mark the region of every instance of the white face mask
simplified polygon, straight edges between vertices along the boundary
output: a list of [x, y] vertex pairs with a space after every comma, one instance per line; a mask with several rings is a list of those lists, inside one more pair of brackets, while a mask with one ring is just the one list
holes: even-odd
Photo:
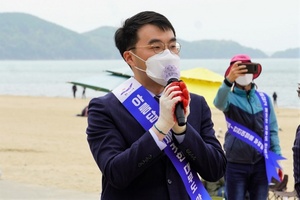
[[240, 76], [234, 81], [237, 83], [242, 86], [246, 86], [250, 84], [252, 82], [253, 78], [253, 74], [247, 74]]
[[180, 57], [176, 54], [171, 53], [167, 48], [166, 50], [159, 54], [156, 54], [150, 57], [145, 61], [141, 58], [131, 52], [134, 56], [141, 60], [145, 62], [147, 69], [145, 70], [139, 69], [141, 68], [135, 67], [135, 68], [146, 73], [148, 76], [150, 78], [157, 83], [163, 86], [166, 86], [168, 81], [170, 78], [174, 78], [179, 79], [180, 75], [180, 67], [179, 69], [180, 63]]

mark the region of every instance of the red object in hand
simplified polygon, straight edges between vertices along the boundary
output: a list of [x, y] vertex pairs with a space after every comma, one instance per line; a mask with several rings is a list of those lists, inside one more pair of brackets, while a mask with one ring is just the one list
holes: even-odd
[[182, 81], [175, 81], [168, 85], [168, 87], [175, 86], [179, 86], [179, 88], [177, 89], [175, 89], [175, 91], [178, 90], [178, 91], [182, 91], [182, 93], [177, 96], [180, 96], [181, 98], [181, 102], [183, 103], [183, 107], [185, 110], [187, 106], [188, 106], [190, 98], [189, 93], [187, 89], [186, 84]]
[[281, 182], [283, 179], [283, 173], [281, 169], [278, 169], [278, 175], [280, 179]]
[[179, 126], [184, 126], [186, 123], [186, 119], [185, 115], [188, 111], [189, 112], [189, 95], [187, 88], [184, 82], [175, 80], [177, 81], [172, 82], [167, 86], [177, 86], [173, 89], [172, 93], [174, 91], [180, 91], [180, 93], [176, 94], [176, 97], [180, 97], [180, 98], [179, 102], [175, 105], [174, 110], [174, 121], [178, 123]]
[[183, 102], [183, 107], [186, 108], [188, 106], [190, 98], [189, 93], [187, 89], [186, 84], [184, 82], [180, 81], [179, 84], [180, 87], [182, 92], [181, 96], [182, 104]]

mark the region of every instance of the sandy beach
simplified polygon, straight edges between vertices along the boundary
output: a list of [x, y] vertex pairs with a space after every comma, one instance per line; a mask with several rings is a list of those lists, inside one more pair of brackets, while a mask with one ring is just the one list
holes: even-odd
[[[99, 193], [101, 185], [101, 177], [100, 172], [93, 159], [87, 143], [85, 130], [87, 125], [87, 117], [76, 117], [91, 99], [82, 99], [41, 97], [9, 96], [0, 96], [0, 174], [0, 180], [10, 180], [28, 184], [34, 184], [49, 187], [56, 187], [62, 189], [70, 189], [90, 193]], [[296, 128], [300, 122], [300, 109], [276, 108], [277, 119], [281, 130], [279, 133], [283, 156], [288, 159], [281, 162], [284, 173], [289, 175], [288, 190], [293, 190], [293, 172], [292, 147]], [[223, 113], [212, 107], [213, 120], [215, 124], [216, 134], [220, 135], [220, 142], [223, 143], [224, 133], [226, 129]]]

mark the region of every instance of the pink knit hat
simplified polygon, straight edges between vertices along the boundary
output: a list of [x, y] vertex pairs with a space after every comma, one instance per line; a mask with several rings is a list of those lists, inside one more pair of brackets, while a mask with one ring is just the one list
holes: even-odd
[[[230, 66], [227, 69], [224, 76], [226, 77], [229, 73], [232, 66], [236, 61], [242, 61], [242, 63], [251, 63], [251, 59], [248, 55], [244, 54], [239, 54], [237, 55], [236, 55], [232, 58], [230, 62]], [[255, 74], [253, 74], [253, 79], [256, 79], [260, 74], [262, 70], [262, 67], [259, 63], [258, 68], [258, 72]]]

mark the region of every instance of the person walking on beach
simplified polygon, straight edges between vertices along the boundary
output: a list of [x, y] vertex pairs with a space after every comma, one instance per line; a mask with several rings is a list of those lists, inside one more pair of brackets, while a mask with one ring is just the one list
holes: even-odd
[[85, 99], [86, 97], [86, 93], [85, 95], [86, 91], [86, 87], [83, 87], [82, 95], [82, 99]]
[[[293, 151], [293, 164], [294, 170], [293, 168], [294, 176], [294, 187], [297, 193], [298, 197], [300, 197], [300, 123], [296, 131], [296, 134], [293, 147], [292, 149]], [[298, 97], [300, 97], [300, 84], [299, 82], [297, 93], [298, 93]]]
[[297, 93], [298, 91], [298, 96], [300, 99], [300, 83], [298, 83], [298, 88]]
[[[208, 199], [208, 194], [200, 180], [198, 174], [204, 179], [210, 181], [217, 181], [224, 175], [226, 164], [226, 159], [221, 145], [215, 135], [210, 109], [204, 97], [195, 94], [189, 93], [184, 82], [176, 80], [180, 77], [179, 63], [180, 59], [179, 54], [181, 46], [177, 41], [175, 31], [169, 20], [161, 14], [150, 11], [143, 11], [125, 20], [124, 24], [115, 33], [115, 43], [123, 59], [130, 67], [133, 72], [134, 76], [123, 83], [111, 92], [101, 97], [92, 99], [89, 104], [88, 115], [87, 139], [93, 156], [102, 174], [102, 187], [101, 200], [155, 200], [160, 199], [169, 200]], [[179, 121], [174, 113], [175, 109], [182, 113], [183, 121]], [[179, 109], [175, 108], [177, 104], [183, 106]], [[175, 81], [167, 84], [170, 79]]]
[[277, 93], [275, 91], [272, 96], [273, 98], [273, 102], [274, 106], [277, 106]]
[[[281, 154], [281, 150], [279, 142], [277, 121], [270, 97], [263, 93], [256, 90], [256, 85], [252, 82], [260, 75], [262, 68], [260, 64], [257, 64], [258, 71], [253, 73], [247, 73], [246, 64], [252, 61], [248, 55], [240, 54], [235, 56], [231, 59], [230, 64], [225, 73], [225, 78], [218, 91], [214, 100], [214, 105], [225, 114], [228, 129], [225, 135], [224, 148], [226, 154], [227, 162], [225, 177], [225, 183], [227, 191], [227, 197], [231, 200], [239, 200], [243, 199], [248, 191], [249, 198], [254, 200], [261, 199], [267, 199], [268, 193], [268, 184], [272, 177], [280, 179], [278, 175], [282, 176], [281, 168], [277, 171], [277, 167], [272, 165], [271, 158], [275, 157], [275, 160], [282, 159]], [[267, 170], [265, 166], [271, 166]], [[269, 127], [269, 129], [264, 129], [264, 127]]]
[[73, 85], [72, 88], [74, 100], [76, 97], [76, 93], [77, 89], [76, 85]]

